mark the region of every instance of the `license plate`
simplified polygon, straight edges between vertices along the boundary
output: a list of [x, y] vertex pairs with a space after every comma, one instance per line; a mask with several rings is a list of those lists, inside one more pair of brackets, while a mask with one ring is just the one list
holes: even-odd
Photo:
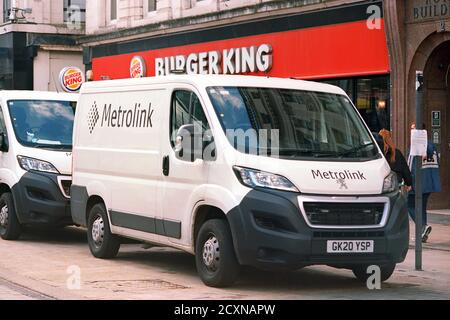
[[327, 242], [327, 253], [374, 253], [374, 241], [370, 240], [358, 241], [331, 240]]

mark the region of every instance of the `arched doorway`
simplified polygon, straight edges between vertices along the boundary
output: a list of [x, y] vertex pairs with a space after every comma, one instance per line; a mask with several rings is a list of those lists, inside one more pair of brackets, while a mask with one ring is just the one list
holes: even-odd
[[424, 122], [429, 133], [429, 138], [432, 139], [437, 146], [440, 153], [440, 169], [443, 192], [441, 193], [432, 195], [430, 202], [430, 208], [439, 209], [450, 208], [450, 109], [450, 41], [446, 41], [436, 47], [429, 57], [424, 69], [424, 83], [425, 87], [424, 94]]

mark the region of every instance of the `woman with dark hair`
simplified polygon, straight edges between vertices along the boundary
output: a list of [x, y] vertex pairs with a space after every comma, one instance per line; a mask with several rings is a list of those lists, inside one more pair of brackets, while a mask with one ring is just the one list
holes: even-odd
[[412, 188], [412, 177], [410, 169], [407, 162], [404, 157], [400, 150], [396, 149], [395, 145], [392, 138], [391, 132], [385, 129], [383, 129], [378, 133], [382, 140], [382, 149], [385, 156], [391, 168], [397, 175], [399, 183], [404, 183], [405, 189], [409, 192]]

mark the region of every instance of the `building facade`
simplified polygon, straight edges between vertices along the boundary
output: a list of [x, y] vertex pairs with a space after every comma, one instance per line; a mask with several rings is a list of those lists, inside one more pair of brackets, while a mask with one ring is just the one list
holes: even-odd
[[76, 42], [77, 36], [84, 34], [85, 10], [85, 0], [57, 0], [43, 1], [21, 0], [0, 0], [0, 89], [20, 89], [52, 91], [60, 90], [58, 77], [61, 70], [67, 66], [73, 66], [84, 69], [81, 47]]
[[450, 208], [450, 202], [450, 2], [445, 0], [385, 0], [385, 14], [387, 23], [386, 32], [390, 55], [391, 75], [392, 82], [393, 126], [398, 144], [406, 150], [409, 144], [409, 125], [415, 121], [416, 71], [424, 72], [424, 105], [423, 116], [425, 125], [430, 134], [429, 138], [436, 144], [440, 153], [440, 166], [443, 192], [432, 196], [430, 202], [434, 208]]
[[415, 120], [415, 71], [425, 71], [425, 102], [424, 117], [431, 137], [438, 146], [441, 157], [441, 175], [445, 192], [433, 196], [431, 203], [434, 208], [450, 208], [450, 202], [450, 131], [449, 127], [450, 81], [450, 3], [445, 0], [386, 0], [382, 1], [320, 0], [287, 0], [283, 1], [247, 0], [88, 0], [86, 10], [86, 35], [80, 38], [78, 43], [83, 46], [83, 59], [87, 70], [92, 70], [92, 80], [128, 78], [138, 76], [154, 76], [166, 74], [180, 68], [191, 73], [206, 73], [251, 74], [314, 80], [339, 85], [349, 94], [371, 130], [376, 132], [383, 128], [393, 129], [395, 142], [405, 153], [409, 146], [410, 124]]

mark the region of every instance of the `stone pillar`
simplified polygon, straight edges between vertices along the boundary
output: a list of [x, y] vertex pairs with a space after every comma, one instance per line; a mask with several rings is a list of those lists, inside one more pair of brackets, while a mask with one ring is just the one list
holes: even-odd
[[106, 0], [98, 0], [94, 1], [88, 0], [86, 2], [86, 33], [91, 34], [106, 26], [107, 18], [107, 9]]
[[395, 142], [398, 148], [405, 152], [409, 145], [407, 140], [409, 137], [409, 128], [406, 122], [408, 109], [406, 96], [407, 92], [407, 81], [405, 37], [405, 27], [404, 23], [405, 19], [405, 4], [404, 0], [384, 0], [384, 18], [391, 71], [391, 125]]

